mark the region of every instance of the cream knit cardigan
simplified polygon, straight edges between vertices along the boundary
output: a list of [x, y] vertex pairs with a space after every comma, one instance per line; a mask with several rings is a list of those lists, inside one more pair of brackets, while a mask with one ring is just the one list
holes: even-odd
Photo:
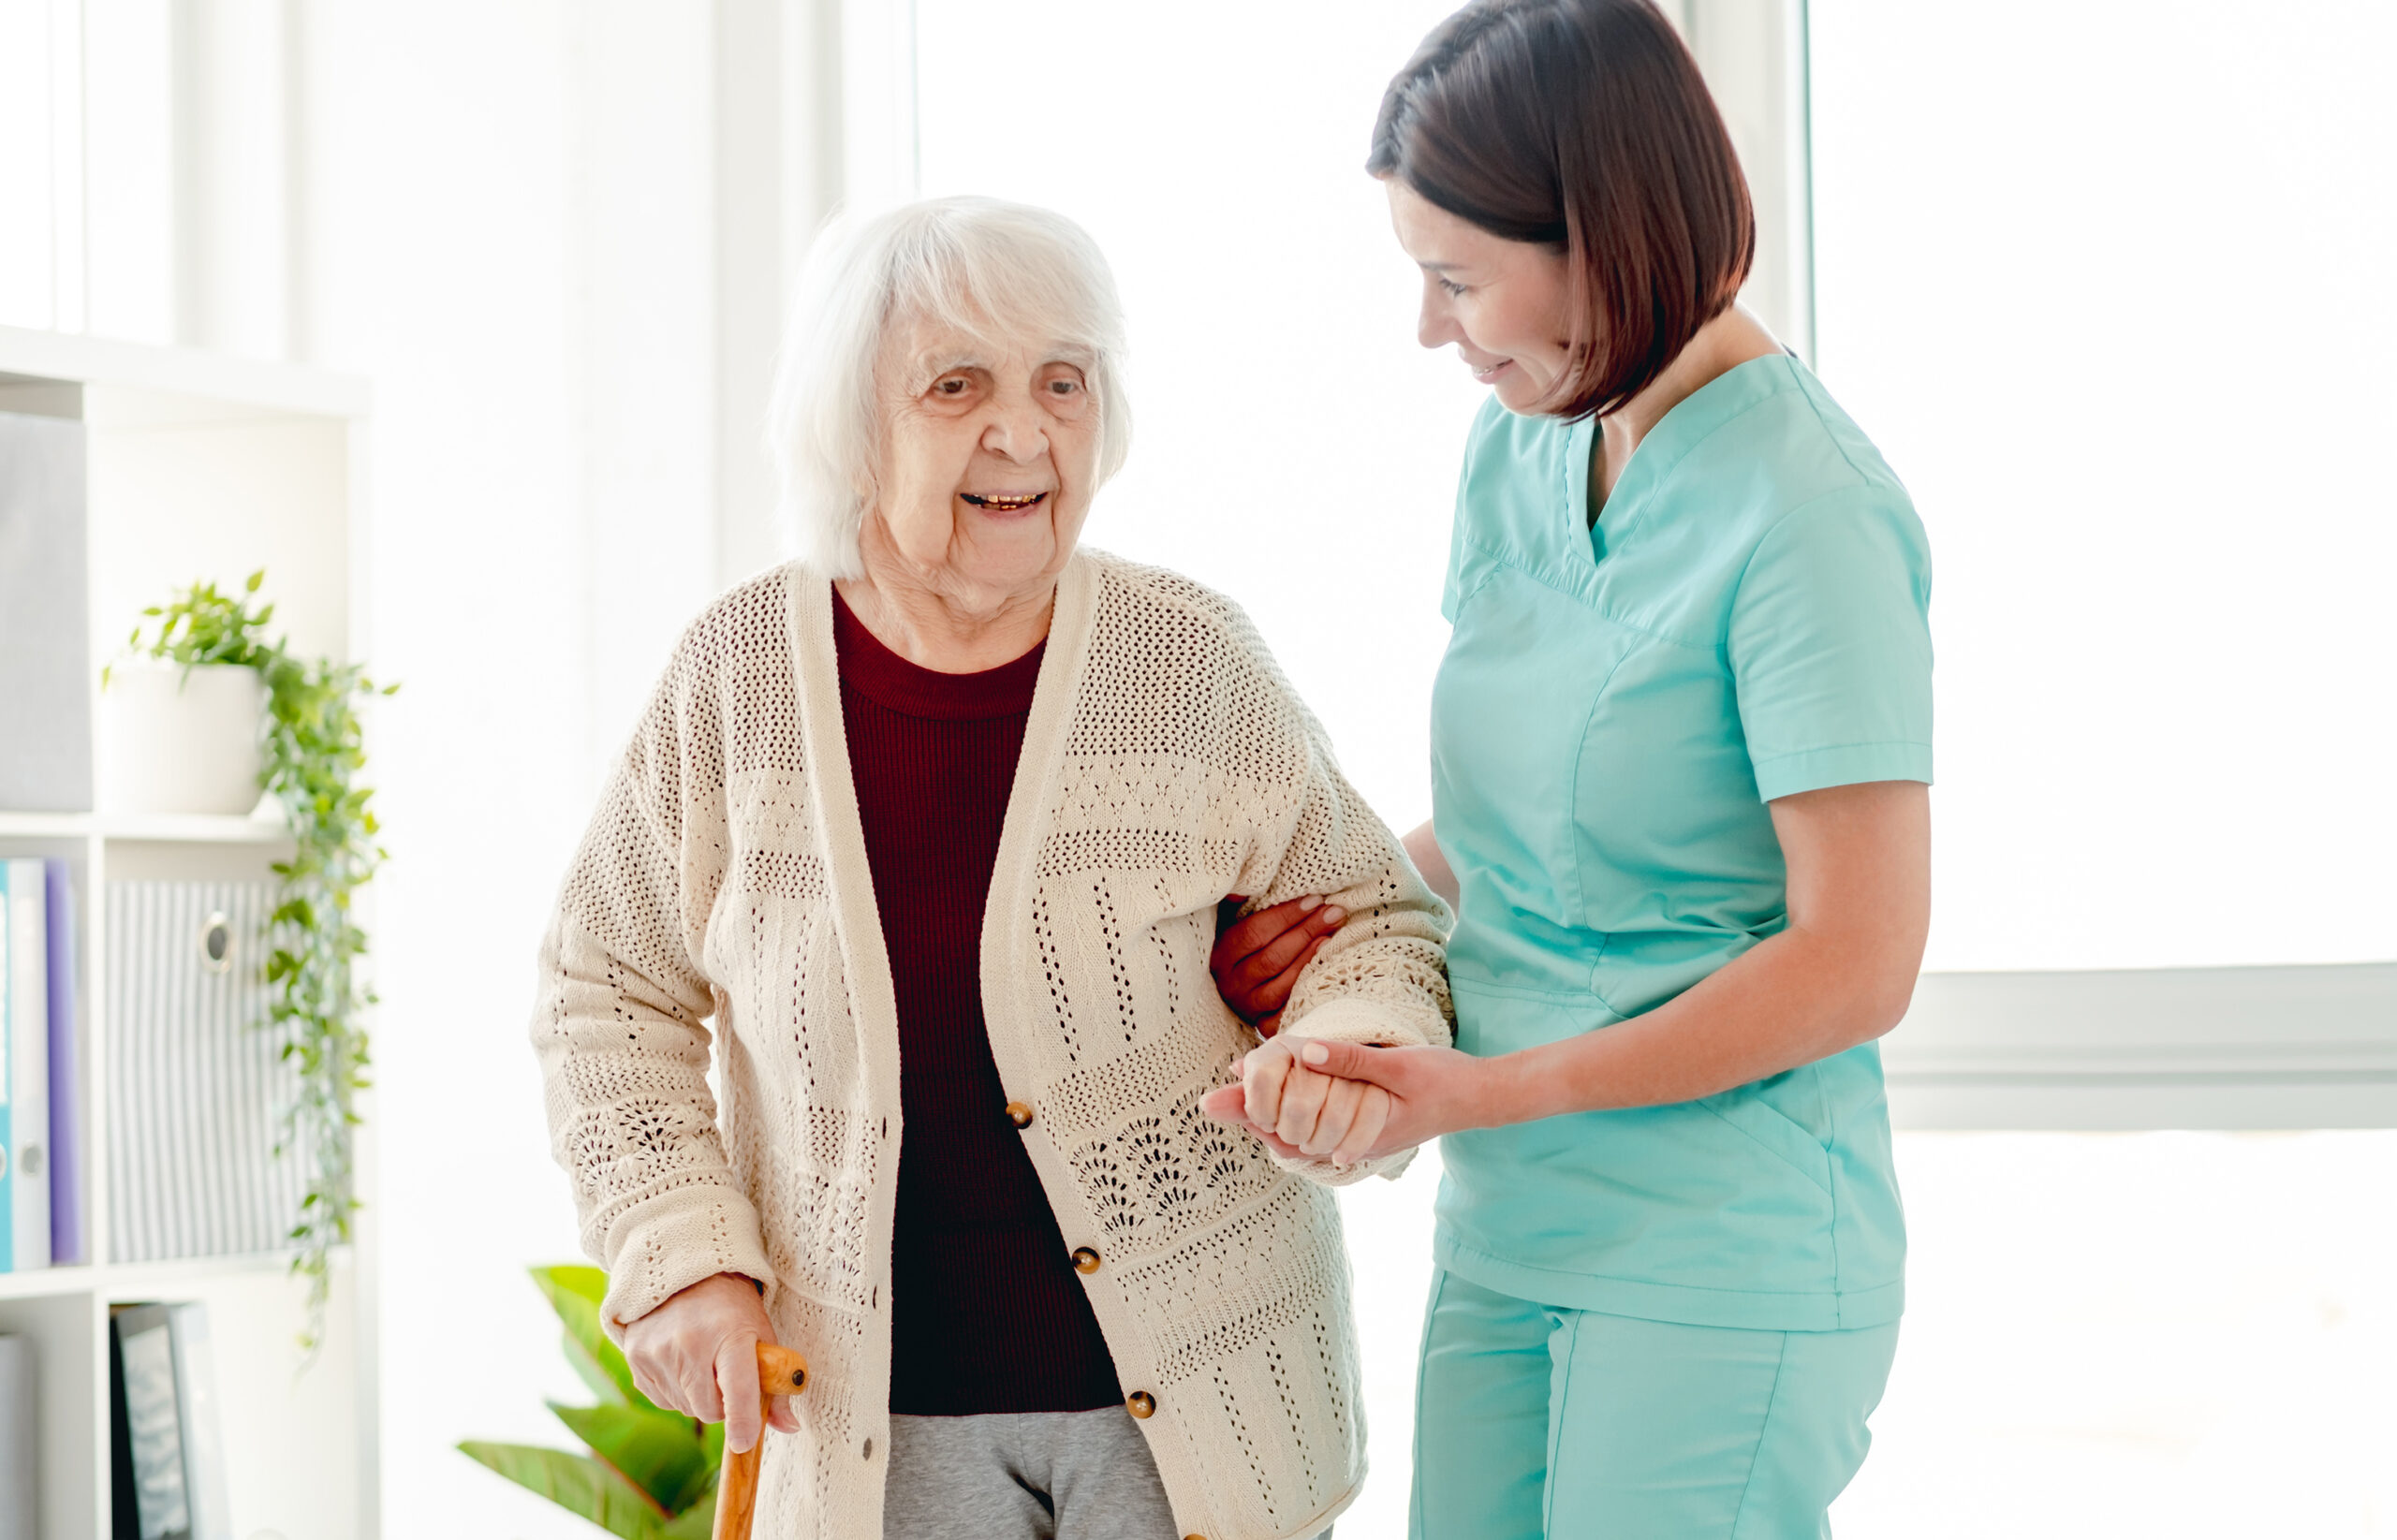
[[[1022, 1137], [1069, 1247], [1094, 1247], [1103, 1263], [1083, 1280], [1128, 1397], [1146, 1392], [1155, 1412], [1141, 1423], [1182, 1532], [1218, 1540], [1313, 1536], [1352, 1500], [1366, 1468], [1347, 1266], [1330, 1183], [1356, 1179], [1317, 1161], [1284, 1170], [1254, 1139], [1195, 1110], [1257, 1038], [1219, 1000], [1208, 966], [1218, 899], [1324, 893], [1354, 913], [1301, 978], [1283, 1017], [1290, 1033], [1385, 1043], [1448, 1041], [1444, 908], [1337, 770], [1323, 734], [1236, 606], [1179, 576], [1082, 551], [1063, 571], [991, 885], [979, 961], [988, 1030], [1007, 1096], [1034, 1112]], [[890, 1265], [901, 1125], [899, 1041], [891, 980], [846, 756], [827, 581], [794, 565], [754, 579], [719, 599], [684, 636], [576, 858], [544, 947], [535, 1035], [556, 1156], [571, 1175], [586, 1249], [609, 1269], [610, 1330], [717, 1271], [758, 1279], [777, 1334], [812, 1363], [796, 1436], [769, 1435], [760, 1488], [760, 1535], [879, 1540], [889, 1433]]]

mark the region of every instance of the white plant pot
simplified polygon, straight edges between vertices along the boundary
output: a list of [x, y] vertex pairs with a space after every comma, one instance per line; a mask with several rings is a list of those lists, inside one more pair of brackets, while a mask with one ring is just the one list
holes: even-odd
[[191, 667], [154, 659], [132, 659], [114, 663], [101, 698], [101, 809], [108, 814], [247, 815], [261, 799], [262, 741], [267, 703], [265, 685], [250, 667], [218, 665]]

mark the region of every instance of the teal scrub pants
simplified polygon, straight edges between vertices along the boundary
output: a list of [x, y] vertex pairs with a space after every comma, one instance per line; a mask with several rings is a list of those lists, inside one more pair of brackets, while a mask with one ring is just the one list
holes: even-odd
[[1688, 1326], [1549, 1306], [1493, 1292], [1446, 1271], [1435, 1271], [1425, 1325], [1417, 1413], [1410, 1540], [1814, 1540], [1830, 1535], [1827, 1509], [1860, 1466], [1870, 1441], [1865, 1420], [1879, 1401], [1894, 1355], [1898, 1325], [1835, 1332], [1788, 1332]]

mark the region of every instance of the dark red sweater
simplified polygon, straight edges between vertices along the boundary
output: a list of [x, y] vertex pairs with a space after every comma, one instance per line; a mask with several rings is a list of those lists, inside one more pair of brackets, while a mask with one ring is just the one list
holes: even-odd
[[891, 1412], [934, 1415], [1079, 1411], [1122, 1402], [1114, 1367], [1047, 1197], [1012, 1123], [982, 1015], [978, 943], [988, 891], [1043, 648], [988, 672], [953, 676], [921, 668], [882, 646], [836, 595], [835, 630], [846, 737], [897, 1005], [904, 1122], [893, 1247]]

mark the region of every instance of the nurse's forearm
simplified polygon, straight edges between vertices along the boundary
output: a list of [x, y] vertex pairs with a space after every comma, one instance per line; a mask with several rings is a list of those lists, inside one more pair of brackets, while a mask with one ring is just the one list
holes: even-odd
[[[1503, 1126], [1573, 1113], [1687, 1102], [1720, 1093], [1840, 1052], [1880, 1034], [1904, 1017], [1921, 946], [1873, 936], [1871, 926], [1841, 931], [1811, 930], [1794, 919], [1791, 925], [1675, 999], [1647, 1014], [1540, 1047], [1484, 1059], [1444, 1046], [1374, 1048], [1345, 1042], [1310, 1041], [1299, 1049], [1300, 1064], [1329, 1076], [1373, 1081], [1391, 1093], [1391, 1109], [1371, 1155], [1388, 1154], [1461, 1130]], [[1242, 1086], [1228, 1087], [1209, 1115], [1256, 1127], [1241, 1115]]]
[[1841, 1052], [1884, 1034], [1904, 1017], [1921, 961], [1930, 916], [1930, 818], [1927, 787], [1912, 782], [1881, 782], [1821, 789], [1777, 799], [1769, 805], [1787, 865], [1787, 926], [1670, 1002], [1626, 1022], [1486, 1062], [1493, 1072], [1482, 1090], [1493, 1124], [1577, 1111], [1677, 1103], [1710, 1095]]
[[1667, 1005], [1638, 1018], [1554, 1043], [1484, 1061], [1491, 1075], [1479, 1125], [1492, 1126], [1567, 1113], [1679, 1103], [1708, 1096], [1841, 1052], [1886, 1034], [1903, 1017], [1906, 1004], [1876, 977], [1875, 960], [1856, 958], [1824, 938], [1791, 930], [1770, 939]]

